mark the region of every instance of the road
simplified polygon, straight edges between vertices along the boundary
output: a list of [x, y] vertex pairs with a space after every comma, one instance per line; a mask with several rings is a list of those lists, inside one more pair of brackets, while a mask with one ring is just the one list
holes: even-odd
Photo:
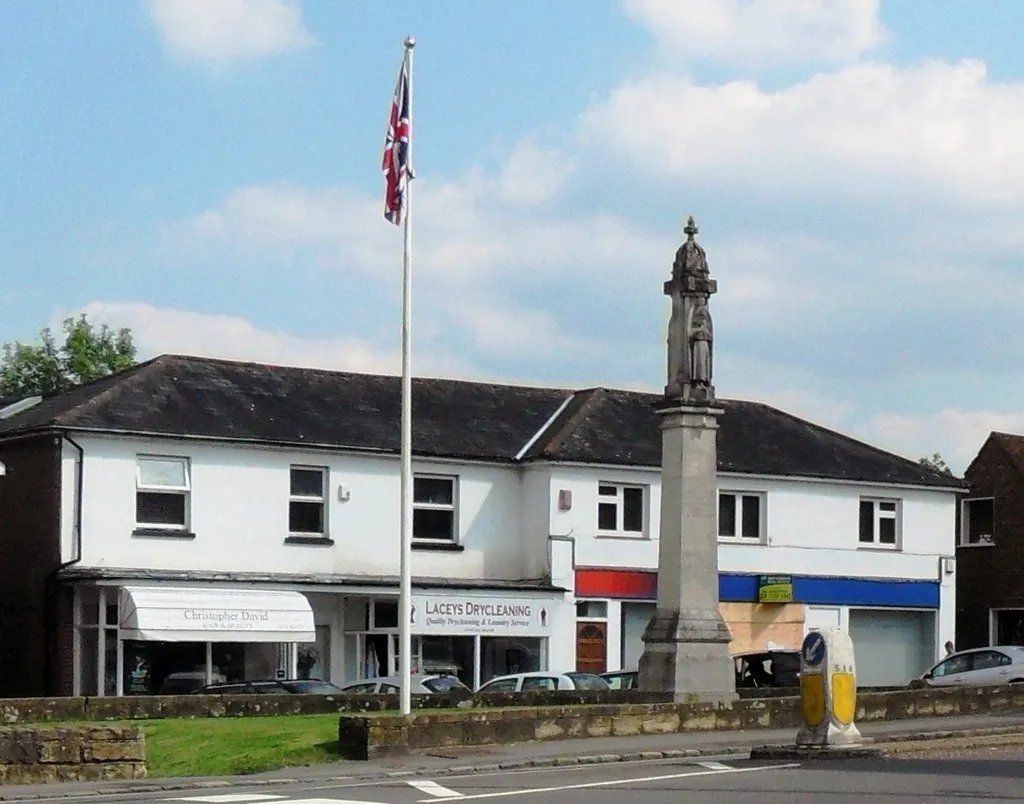
[[[153, 792], [87, 797], [92, 804], [133, 804], [156, 801], [179, 804], [433, 804], [437, 802], [476, 801], [515, 804], [620, 804], [626, 799], [632, 804], [799, 804], [861, 804], [873, 801], [888, 804], [934, 804], [938, 802], [1017, 801], [1024, 799], [1024, 754], [1019, 751], [985, 751], [953, 758], [835, 761], [803, 763], [759, 762], [732, 758], [719, 761], [669, 760], [538, 769], [358, 783], [290, 784], [157, 794]], [[65, 798], [50, 801], [77, 801]]]

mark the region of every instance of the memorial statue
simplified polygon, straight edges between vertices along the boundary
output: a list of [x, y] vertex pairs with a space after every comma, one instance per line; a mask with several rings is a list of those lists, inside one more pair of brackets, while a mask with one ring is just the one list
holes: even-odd
[[712, 381], [712, 367], [713, 325], [706, 301], [702, 299], [696, 303], [693, 311], [689, 333], [688, 343], [690, 354], [690, 371], [689, 382], [699, 385], [710, 385]]
[[713, 377], [713, 325], [709, 309], [709, 298], [717, 289], [717, 282], [711, 279], [705, 251], [695, 239], [699, 229], [690, 215], [684, 228], [686, 239], [676, 252], [671, 279], [665, 283], [665, 293], [671, 297], [671, 313], [668, 329], [668, 355], [666, 397], [693, 403], [706, 404], [714, 400]]

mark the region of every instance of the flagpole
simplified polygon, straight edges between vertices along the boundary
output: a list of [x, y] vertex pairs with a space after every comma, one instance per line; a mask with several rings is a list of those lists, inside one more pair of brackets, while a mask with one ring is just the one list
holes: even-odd
[[401, 450], [401, 540], [399, 614], [400, 711], [403, 716], [411, 714], [411, 616], [411, 548], [413, 517], [412, 500], [413, 482], [411, 458], [412, 445], [411, 372], [411, 343], [412, 265], [411, 253], [412, 235], [411, 221], [413, 164], [412, 148], [413, 138], [413, 50], [416, 40], [410, 36], [404, 42], [408, 71], [408, 98], [409, 134], [406, 153], [409, 172], [403, 197], [404, 215], [403, 279]]

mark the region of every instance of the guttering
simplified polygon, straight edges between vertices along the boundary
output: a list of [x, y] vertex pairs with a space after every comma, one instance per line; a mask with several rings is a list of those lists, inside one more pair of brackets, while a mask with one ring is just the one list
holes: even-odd
[[[55, 680], [53, 673], [54, 664], [55, 644], [60, 625], [57, 594], [54, 587], [59, 573], [82, 561], [83, 490], [84, 486], [84, 449], [66, 431], [62, 431], [59, 436], [78, 452], [78, 459], [76, 475], [72, 543], [73, 547], [72, 558], [60, 564], [48, 574], [44, 582], [45, 604], [45, 669], [44, 684], [49, 694], [58, 692], [50, 686]], [[58, 539], [58, 550], [62, 549], [62, 540]], [[62, 448], [59, 453], [62, 458], [63, 452]]]

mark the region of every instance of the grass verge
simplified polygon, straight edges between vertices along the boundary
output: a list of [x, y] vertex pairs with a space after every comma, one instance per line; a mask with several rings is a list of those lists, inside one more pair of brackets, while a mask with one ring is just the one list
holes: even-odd
[[250, 774], [280, 768], [339, 761], [337, 740], [338, 714], [276, 717], [185, 719], [168, 719], [132, 723], [143, 727], [146, 735], [148, 773], [152, 777], [214, 776]]

